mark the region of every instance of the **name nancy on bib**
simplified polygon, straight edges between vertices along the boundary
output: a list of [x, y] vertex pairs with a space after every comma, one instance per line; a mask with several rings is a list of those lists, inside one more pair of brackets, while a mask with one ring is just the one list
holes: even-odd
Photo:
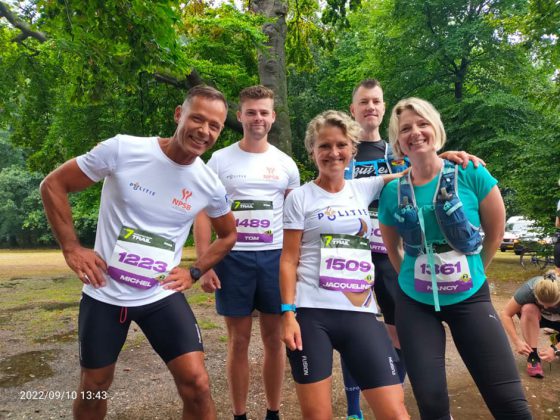
[[161, 281], [167, 277], [173, 263], [175, 255], [175, 242], [153, 233], [123, 226], [121, 230], [108, 266], [108, 275], [116, 281], [140, 289], [148, 289], [157, 285]]
[[[439, 293], [446, 294], [452, 294], [466, 291], [471, 289], [473, 285], [471, 274], [466, 255], [454, 251], [450, 251], [439, 254], [434, 254], [434, 264], [436, 280]], [[428, 261], [427, 255], [423, 254], [416, 258], [414, 270], [414, 286], [416, 291], [428, 293], [432, 293], [432, 283], [431, 279], [432, 273], [430, 265]]]

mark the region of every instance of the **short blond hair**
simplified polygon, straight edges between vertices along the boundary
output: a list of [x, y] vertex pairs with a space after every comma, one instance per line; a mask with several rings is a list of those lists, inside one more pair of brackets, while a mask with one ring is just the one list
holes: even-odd
[[398, 143], [399, 125], [400, 116], [404, 110], [409, 110], [414, 112], [429, 122], [434, 129], [435, 133], [435, 143], [436, 151], [438, 151], [445, 145], [446, 139], [446, 133], [439, 113], [431, 103], [422, 99], [413, 97], [400, 100], [392, 110], [390, 119], [388, 131], [389, 140], [396, 157], [403, 157], [404, 155]]
[[545, 273], [545, 275], [536, 282], [534, 287], [533, 292], [537, 300], [542, 303], [546, 305], [555, 305], [560, 303], [560, 286], [556, 275], [554, 270], [550, 270]]
[[304, 144], [309, 156], [311, 157], [314, 145], [316, 141], [320, 130], [327, 126], [337, 127], [341, 129], [346, 138], [350, 140], [352, 144], [353, 154], [357, 153], [357, 146], [359, 143], [359, 137], [361, 133], [361, 126], [356, 122], [347, 114], [341, 111], [329, 110], [323, 112], [312, 119], [308, 124], [305, 137]]

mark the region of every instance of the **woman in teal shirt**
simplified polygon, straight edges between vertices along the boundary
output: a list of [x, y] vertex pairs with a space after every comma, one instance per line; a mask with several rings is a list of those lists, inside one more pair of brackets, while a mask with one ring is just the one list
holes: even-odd
[[444, 146], [446, 136], [439, 114], [431, 104], [418, 98], [408, 98], [399, 102], [392, 111], [389, 128], [389, 138], [395, 154], [409, 157], [412, 167], [407, 181], [413, 190], [412, 196], [422, 227], [422, 240], [418, 256], [409, 246], [404, 253], [402, 240], [397, 226], [400, 219], [398, 186], [400, 181], [396, 180], [386, 186], [381, 196], [379, 214], [382, 234], [391, 262], [399, 274], [399, 289], [396, 301], [396, 325], [410, 379], [422, 419], [451, 419], [445, 371], [445, 331], [442, 323], [446, 322], [451, 330], [455, 344], [492, 414], [497, 419], [530, 419], [531, 415], [521, 385], [511, 349], [502, 326], [492, 304], [484, 270], [490, 262], [499, 246], [504, 231], [505, 209], [496, 181], [484, 167], [475, 169], [471, 163], [464, 169], [460, 168], [456, 171], [458, 195], [468, 222], [462, 223], [470, 229], [482, 226], [485, 236], [481, 247], [476, 247], [466, 255], [451, 248], [436, 220], [434, 209], [434, 196], [441, 188], [439, 177], [444, 173], [444, 162], [436, 153]]

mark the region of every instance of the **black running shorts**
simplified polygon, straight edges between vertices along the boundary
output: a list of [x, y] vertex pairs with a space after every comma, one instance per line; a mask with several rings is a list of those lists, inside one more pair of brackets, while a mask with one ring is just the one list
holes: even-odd
[[131, 321], [135, 321], [140, 327], [154, 349], [166, 363], [183, 354], [195, 351], [203, 351], [202, 338], [194, 315], [182, 293], [175, 293], [167, 297], [151, 304], [134, 307], [122, 307], [101, 302], [83, 293], [80, 304], [79, 321], [79, 349], [80, 363], [82, 367], [92, 369], [101, 368], [115, 363], [126, 339]]
[[330, 377], [332, 373], [333, 349], [337, 350], [355, 381], [362, 390], [370, 389], [384, 386], [400, 384], [399, 378], [395, 363], [398, 359], [383, 323], [379, 322], [374, 314], [361, 312], [308, 308], [299, 308], [296, 317], [301, 329], [303, 347], [302, 351], [288, 351], [293, 376], [295, 381], [300, 384], [307, 384], [317, 382]]

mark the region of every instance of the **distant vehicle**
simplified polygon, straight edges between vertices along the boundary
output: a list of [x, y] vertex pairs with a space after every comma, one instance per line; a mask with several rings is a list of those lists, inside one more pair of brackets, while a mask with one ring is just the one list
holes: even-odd
[[506, 225], [505, 229], [504, 236], [500, 245], [500, 249], [503, 253], [507, 250], [513, 250], [516, 242], [518, 242], [519, 236], [523, 235], [534, 225], [534, 221], [532, 221], [521, 216], [512, 216], [506, 221]]
[[501, 252], [505, 252], [507, 250], [513, 250], [515, 242], [518, 240], [518, 236], [514, 233], [506, 230], [503, 237], [500, 247]]
[[516, 255], [520, 255], [525, 252], [530, 251], [535, 251], [552, 242], [552, 238], [544, 237], [544, 231], [538, 227], [535, 221], [526, 218], [522, 216], [514, 216], [507, 219], [504, 237], [499, 249], [503, 252], [507, 249], [513, 249]]

